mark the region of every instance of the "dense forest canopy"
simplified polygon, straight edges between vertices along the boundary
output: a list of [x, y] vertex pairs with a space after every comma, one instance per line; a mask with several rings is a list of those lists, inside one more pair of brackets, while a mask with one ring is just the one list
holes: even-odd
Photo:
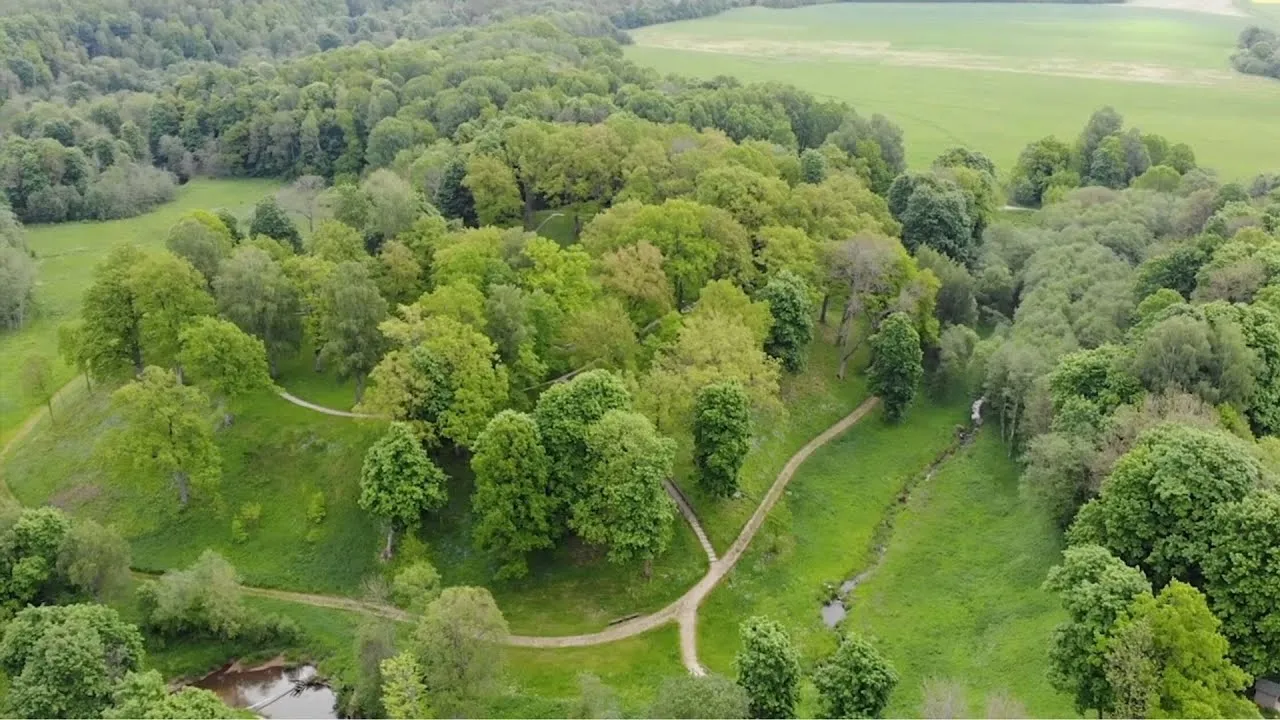
[[[1280, 635], [1268, 629], [1280, 598], [1280, 505], [1273, 490], [1280, 454], [1280, 176], [1263, 173], [1247, 186], [1222, 182], [1186, 145], [1128, 126], [1115, 108], [1098, 109], [1075, 138], [1033, 141], [1003, 174], [986, 155], [960, 146], [909, 172], [901, 130], [888, 118], [782, 85], [664, 77], [623, 59], [617, 28], [722, 9], [718, 4], [349, 3], [70, 6], [52, 11], [16, 2], [0, 26], [8, 95], [0, 113], [0, 328], [20, 328], [32, 315], [36, 271], [20, 223], [127, 217], [161, 204], [193, 175], [275, 177], [289, 184], [257, 205], [247, 222], [219, 207], [185, 213], [154, 252], [123, 244], [94, 270], [78, 319], [59, 328], [59, 353], [89, 380], [111, 386], [111, 422], [97, 450], [105, 478], [137, 484], [175, 514], [217, 507], [225, 471], [217, 434], [235, 419], [238, 399], [272, 391], [284, 365], [302, 363], [353, 381], [357, 414], [388, 420], [363, 457], [356, 503], [383, 532], [382, 559], [391, 561], [425, 520], [449, 506], [451, 468], [470, 463], [470, 541], [497, 582], [529, 575], [532, 554], [572, 544], [590, 546], [602, 562], [647, 572], [670, 549], [679, 512], [665, 484], [687, 471], [708, 504], [732, 500], [756, 433], [787, 412], [782, 383], [804, 372], [811, 345], [830, 342], [840, 380], [867, 349], [866, 382], [890, 425], [909, 419], [921, 390], [985, 398], [985, 413], [1022, 467], [1025, 496], [1064, 529], [1069, 547], [1045, 587], [1061, 595], [1067, 619], [1048, 642], [1052, 682], [1081, 709], [1116, 715], [1234, 715], [1252, 712], [1240, 695], [1251, 677], [1280, 673]], [[226, 715], [207, 695], [171, 695], [141, 671], [141, 631], [162, 642], [194, 637], [274, 648], [300, 631], [282, 618], [250, 618], [229, 563], [212, 553], [144, 588], [137, 607], [141, 630], [95, 604], [128, 570], [128, 546], [110, 531], [51, 510], [0, 509], [0, 563], [20, 579], [0, 592], [0, 664], [15, 680], [11, 706], [20, 715], [151, 713], [147, 702]], [[495, 687], [508, 625], [486, 589], [442, 587], [436, 568], [418, 559], [395, 570], [392, 594], [420, 619], [412, 640], [358, 638], [361, 666], [344, 679], [344, 710], [354, 715], [476, 714]], [[884, 711], [899, 674], [872, 643], [849, 633], [818, 663], [803, 663], [780, 623], [743, 617], [736, 686], [666, 687], [672, 696], [715, 691], [730, 715], [785, 716], [794, 712], [808, 671], [824, 715], [873, 716]], [[61, 705], [39, 691], [41, 673], [61, 672], [62, 654], [28, 652], [27, 641], [61, 642], [80, 629], [95, 676]], [[236, 543], [248, 538], [262, 511], [249, 504], [231, 522]], [[34, 358], [30, 375], [52, 407], [46, 359]], [[554, 214], [571, 220], [557, 241], [537, 233]], [[1033, 209], [1014, 223], [1001, 209], [1008, 199]], [[464, 678], [442, 667], [456, 654], [471, 664]]]

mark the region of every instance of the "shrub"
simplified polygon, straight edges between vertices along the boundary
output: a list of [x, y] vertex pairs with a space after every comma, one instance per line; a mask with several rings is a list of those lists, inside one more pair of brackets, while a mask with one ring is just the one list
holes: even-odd
[[403, 568], [396, 574], [392, 588], [392, 599], [395, 604], [411, 611], [419, 612], [441, 594], [441, 577], [437, 570], [426, 560], [420, 560]]
[[310, 496], [307, 508], [307, 519], [310, 524], [315, 525], [321, 524], [324, 520], [327, 514], [327, 503], [325, 495], [323, 491], [317, 491]]

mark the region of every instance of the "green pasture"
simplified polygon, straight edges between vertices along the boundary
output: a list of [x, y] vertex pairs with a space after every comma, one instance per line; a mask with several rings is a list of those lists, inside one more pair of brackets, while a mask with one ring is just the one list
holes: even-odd
[[1028, 142], [1050, 134], [1073, 140], [1092, 111], [1104, 105], [1116, 106], [1130, 125], [1193, 145], [1202, 164], [1235, 179], [1280, 167], [1280, 126], [1272, 120], [1280, 101], [1280, 81], [1234, 74], [1228, 60], [1240, 29], [1257, 18], [1104, 5], [1005, 3], [839, 3], [793, 9], [744, 8], [712, 17], [639, 29], [625, 52], [630, 59], [661, 71], [707, 77], [730, 75], [745, 81], [789, 82], [818, 95], [848, 101], [864, 114], [882, 113], [903, 127], [909, 164], [923, 166], [948, 147], [960, 144], [983, 150], [1005, 171]]
[[180, 188], [176, 199], [152, 212], [138, 217], [112, 221], [71, 223], [27, 227], [27, 242], [38, 259], [37, 318], [21, 331], [0, 333], [0, 445], [42, 401], [24, 390], [21, 369], [26, 358], [34, 353], [54, 359], [56, 382], [60, 385], [70, 379], [74, 371], [57, 358], [57, 327], [59, 323], [78, 316], [82, 293], [90, 283], [94, 268], [115, 246], [131, 243], [150, 248], [163, 247], [167, 231], [183, 214], [196, 209], [228, 208], [242, 218], [247, 218], [258, 200], [275, 189], [279, 183], [267, 180], [228, 180], [196, 179]]
[[988, 697], [1001, 691], [1022, 703], [1033, 718], [1074, 716], [1071, 698], [1055, 691], [1047, 680], [1047, 650], [1053, 627], [1063, 618], [1055, 597], [1040, 588], [1048, 568], [1057, 561], [1062, 538], [1046, 517], [1018, 495], [1018, 469], [992, 427], [940, 468], [935, 476], [918, 486], [897, 520], [893, 538], [881, 566], [851, 595], [851, 612], [843, 625], [872, 638], [894, 663], [902, 677], [886, 716], [919, 715], [923, 681], [932, 678], [956, 681], [966, 687], [970, 716], [983, 717]]

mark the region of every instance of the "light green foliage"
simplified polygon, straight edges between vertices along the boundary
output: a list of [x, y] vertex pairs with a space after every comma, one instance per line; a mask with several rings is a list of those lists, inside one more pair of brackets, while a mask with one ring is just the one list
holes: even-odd
[[846, 634], [841, 640], [837, 650], [815, 669], [813, 681], [818, 691], [823, 716], [831, 718], [864, 718], [879, 717], [888, 703], [891, 694], [899, 679], [898, 674], [891, 663], [863, 638], [852, 634]]
[[698, 389], [710, 383], [736, 381], [744, 388], [751, 399], [753, 411], [762, 417], [780, 411], [778, 383], [780, 374], [779, 363], [765, 354], [755, 333], [736, 318], [716, 312], [694, 312], [685, 318], [674, 344], [657, 353], [648, 375], [642, 380], [639, 403], [662, 430], [670, 432], [688, 427], [692, 421], [693, 399]]
[[94, 377], [101, 378], [123, 375], [130, 370], [141, 372], [143, 365], [141, 328], [142, 316], [131, 274], [134, 268], [144, 262], [146, 256], [134, 246], [123, 245], [116, 248], [94, 271], [93, 282], [84, 293], [81, 312], [84, 322], [80, 335], [80, 342], [83, 364]]
[[211, 317], [202, 317], [187, 326], [180, 335], [181, 349], [178, 360], [189, 378], [211, 395], [225, 401], [232, 401], [244, 395], [270, 388], [272, 384], [268, 368], [265, 348], [261, 340], [246, 334], [231, 322]]
[[381, 661], [381, 674], [383, 679], [382, 698], [388, 717], [394, 720], [410, 720], [433, 717], [429, 696], [422, 678], [422, 672], [413, 654], [407, 651]]
[[818, 260], [819, 250], [817, 243], [802, 230], [793, 227], [767, 226], [760, 229], [756, 235], [756, 258], [767, 276], [774, 277], [784, 271], [790, 271], [814, 286], [822, 283], [823, 279]]
[[187, 569], [167, 572], [159, 579], [142, 587], [139, 594], [145, 626], [163, 635], [177, 637], [187, 634], [196, 635], [202, 634], [223, 639], [235, 638], [244, 630], [249, 619], [249, 611], [244, 606], [236, 570], [225, 558], [211, 550], [205, 550], [198, 560]]
[[1077, 712], [1093, 709], [1109, 713], [1115, 706], [1115, 695], [1106, 673], [1106, 649], [1103, 642], [1135, 598], [1151, 590], [1150, 584], [1140, 571], [1126, 565], [1104, 548], [1094, 545], [1081, 545], [1066, 549], [1061, 564], [1051, 569], [1045, 582], [1046, 589], [1058, 593], [1069, 618], [1054, 631], [1050, 647], [1050, 679], [1057, 688], [1073, 694]]
[[0, 645], [0, 665], [11, 679], [8, 696], [10, 707], [21, 717], [98, 717], [111, 702], [113, 685], [127, 673], [140, 668], [144, 654], [142, 637], [135, 626], [125, 623], [114, 609], [99, 605], [67, 605], [26, 608], [6, 626]]
[[742, 623], [739, 632], [741, 646], [735, 658], [738, 684], [746, 691], [750, 715], [755, 718], [794, 718], [799, 694], [801, 672], [799, 655], [786, 632], [777, 622], [763, 617], [752, 617]]
[[978, 318], [978, 310], [976, 298], [976, 282], [967, 269], [959, 263], [928, 246], [923, 246], [916, 249], [916, 259], [920, 268], [932, 272], [938, 279], [939, 283], [935, 313], [941, 325], [975, 325]]
[[331, 363], [341, 377], [353, 377], [356, 381], [356, 399], [359, 400], [363, 392], [365, 378], [381, 357], [382, 339], [377, 326], [386, 317], [387, 307], [364, 264], [349, 262], [338, 265], [320, 287], [318, 298], [318, 334], [324, 340], [319, 356], [327, 363]]
[[739, 322], [750, 330], [758, 345], [762, 345], [770, 335], [773, 323], [773, 319], [767, 302], [754, 301], [738, 286], [728, 280], [713, 280], [704, 287], [690, 315], [696, 317], [718, 315], [728, 320]]
[[1078, 180], [1070, 181], [1065, 180], [1071, 158], [1071, 150], [1067, 144], [1051, 136], [1027, 145], [1020, 155], [1012, 171], [1010, 183], [1011, 199], [1018, 204], [1029, 206], [1039, 205], [1047, 192], [1054, 186], [1064, 182], [1071, 182], [1068, 187], [1078, 184]]
[[397, 422], [391, 424], [386, 434], [368, 449], [361, 472], [361, 491], [359, 503], [362, 508], [381, 519], [388, 525], [388, 534], [384, 557], [390, 557], [395, 531], [400, 530], [411, 530], [417, 527], [423, 513], [443, 506], [447, 499], [447, 478], [443, 471], [432, 462], [408, 424]]
[[425, 560], [418, 560], [398, 571], [395, 576], [392, 586], [392, 597], [396, 604], [415, 613], [422, 613], [428, 605], [441, 594], [441, 578], [439, 573], [431, 563]]
[[262, 508], [259, 503], [249, 503], [242, 506], [231, 522], [231, 532], [233, 540], [239, 544], [247, 541], [260, 522]]
[[565, 317], [556, 334], [552, 350], [560, 367], [569, 370], [587, 367], [601, 367], [606, 369], [627, 370], [633, 368], [639, 349], [635, 327], [623, 304], [614, 298], [605, 298], [573, 312]]
[[[286, 275], [280, 264], [263, 251], [253, 247], [240, 247], [222, 264], [219, 275], [214, 283], [218, 312], [241, 329], [262, 341], [268, 354], [269, 365], [274, 369], [280, 361], [298, 349], [302, 334], [302, 308], [299, 289]], [[307, 320], [314, 323], [317, 319], [313, 316]]]
[[[1210, 611], [1202, 594], [1191, 586], [1174, 580], [1153, 598], [1148, 592], [1139, 595], [1126, 615], [1112, 631], [1112, 637], [1101, 644], [1108, 649], [1109, 678], [1114, 681], [1122, 677], [1131, 680], [1118, 685], [1135, 716], [1158, 718], [1203, 717], [1258, 717], [1256, 706], [1240, 695], [1250, 683], [1250, 677], [1227, 658], [1228, 642], [1218, 631], [1221, 623]], [[1128, 662], [1122, 661], [1122, 648], [1128, 651]], [[1126, 666], [1129, 672], [1115, 672]]]
[[533, 550], [550, 547], [559, 531], [552, 523], [555, 506], [549, 479], [550, 471], [538, 425], [530, 416], [508, 410], [495, 415], [478, 438], [471, 463], [476, 479], [476, 488], [471, 500], [474, 516], [473, 535], [477, 547], [494, 555], [500, 562], [498, 577], [521, 577], [527, 574], [526, 555]]
[[671, 474], [675, 451], [675, 442], [657, 433], [648, 419], [637, 413], [613, 409], [586, 430], [587, 469], [583, 478], [579, 496], [572, 502], [569, 526], [586, 541], [607, 547], [609, 562], [625, 563], [638, 559], [651, 560], [665, 550], [670, 540], [675, 512], [674, 503], [663, 489], [663, 483]]
[[648, 242], [642, 241], [634, 245], [620, 248], [600, 256], [601, 283], [605, 290], [621, 296], [626, 302], [633, 321], [642, 326], [672, 309], [673, 299], [671, 285], [663, 270], [664, 259], [660, 250]]
[[49, 358], [42, 355], [31, 355], [24, 360], [22, 368], [22, 379], [27, 393], [45, 404], [49, 411], [49, 416], [53, 418], [52, 398], [58, 389], [53, 382], [52, 364]]
[[1071, 539], [1104, 545], [1123, 561], [1142, 567], [1156, 583], [1197, 575], [1217, 532], [1216, 516], [1219, 506], [1242, 499], [1261, 482], [1262, 470], [1257, 458], [1238, 440], [1220, 431], [1198, 429], [1176, 424], [1165, 424], [1146, 431], [1129, 452], [1119, 459], [1099, 496], [1082, 509], [1071, 532]]
[[413, 341], [413, 327], [423, 318], [434, 316], [449, 317], [484, 333], [487, 325], [485, 295], [469, 279], [459, 279], [437, 287], [429, 293], [425, 294], [407, 310], [400, 310], [401, 319], [391, 319], [384, 326], [383, 332], [391, 339], [407, 344]]
[[1277, 580], [1277, 566], [1273, 559], [1276, 548], [1280, 546], [1280, 499], [1273, 492], [1259, 491], [1219, 508], [1213, 526], [1210, 549], [1203, 562], [1204, 588], [1214, 613], [1222, 621], [1222, 632], [1231, 642], [1231, 658], [1249, 673], [1261, 677], [1272, 676], [1280, 665], [1280, 629], [1274, 621], [1274, 609], [1280, 601], [1280, 584]]
[[503, 253], [507, 238], [498, 228], [485, 227], [446, 236], [436, 247], [432, 268], [432, 280], [437, 287], [465, 279], [478, 288], [484, 288], [494, 284], [512, 281], [512, 270], [504, 260]]
[[214, 493], [221, 473], [221, 462], [209, 419], [209, 401], [198, 389], [182, 385], [171, 371], [149, 366], [137, 380], [122, 387], [113, 394], [112, 403], [123, 421], [102, 438], [100, 448], [108, 460], [119, 462], [141, 482], [172, 483], [182, 506], [187, 506], [192, 490]]
[[738, 383], [729, 382], [706, 385], [699, 390], [695, 398], [693, 423], [694, 463], [698, 473], [699, 484], [713, 496], [732, 497], [738, 491], [738, 476], [751, 444], [752, 428], [750, 414], [750, 399]]
[[1181, 177], [1178, 171], [1166, 165], [1154, 165], [1133, 180], [1130, 186], [1136, 189], [1150, 190], [1158, 192], [1171, 193], [1177, 190]]
[[[506, 621], [486, 589], [472, 587], [450, 587], [427, 607], [412, 636], [411, 647], [422, 673], [421, 680], [429, 695], [432, 708], [442, 715], [474, 714], [475, 704], [493, 690], [501, 675], [504, 654], [502, 645], [510, 634]], [[395, 704], [387, 697], [388, 711]]]
[[588, 275], [591, 267], [591, 257], [577, 245], [564, 250], [553, 240], [539, 236], [528, 239], [521, 252], [528, 265], [521, 270], [519, 277], [521, 284], [530, 292], [542, 291], [551, 297], [562, 310], [567, 312], [585, 306], [596, 292]]
[[607, 685], [595, 673], [583, 672], [578, 675], [579, 696], [574, 708], [573, 717], [590, 718], [605, 720], [614, 719], [623, 717], [617, 693]]
[[311, 255], [335, 264], [347, 262], [362, 262], [368, 259], [364, 241], [358, 230], [336, 220], [325, 220], [320, 222], [305, 244], [307, 252]]
[[903, 313], [894, 313], [883, 322], [879, 330], [871, 339], [871, 364], [868, 369], [869, 388], [881, 398], [886, 416], [891, 422], [901, 419], [913, 399], [923, 372], [920, 339], [909, 317]]
[[407, 304], [418, 298], [423, 286], [423, 268], [412, 249], [397, 239], [384, 243], [377, 256], [378, 270], [377, 277], [381, 291], [391, 305]]
[[103, 718], [158, 720], [170, 718], [186, 718], [192, 720], [218, 720], [238, 717], [236, 711], [226, 705], [211, 691], [194, 687], [183, 687], [171, 693], [161, 674], [153, 669], [145, 672], [129, 672], [117, 685], [112, 696], [112, 705], [103, 712]]
[[708, 169], [697, 176], [694, 197], [700, 203], [726, 210], [747, 229], [757, 229], [775, 219], [779, 208], [789, 194], [787, 185], [778, 179], [766, 176], [740, 165], [728, 165]]
[[589, 253], [596, 256], [641, 242], [648, 242], [661, 251], [664, 259], [663, 267], [674, 291], [677, 306], [683, 306], [696, 298], [703, 285], [714, 278], [730, 278], [742, 282], [753, 275], [747, 231], [725, 211], [686, 200], [670, 200], [660, 205], [637, 206], [633, 203], [623, 203], [598, 216], [584, 230], [582, 244]]
[[372, 372], [373, 390], [361, 407], [399, 419], [419, 423], [461, 447], [471, 447], [489, 419], [506, 402], [508, 395], [508, 376], [505, 367], [496, 361], [496, 348], [490, 340], [478, 331], [451, 318], [438, 316], [427, 318], [420, 323], [404, 323], [393, 329], [391, 323], [384, 323], [385, 334], [393, 339], [413, 344], [409, 350], [397, 350], [387, 354]]
[[496, 157], [483, 154], [475, 154], [466, 162], [466, 176], [461, 182], [474, 198], [476, 215], [480, 226], [512, 224], [520, 218], [522, 207], [519, 188], [514, 174], [509, 167]]
[[[100, 601], [114, 600], [120, 598], [129, 586], [130, 549], [127, 543], [114, 529], [103, 526], [89, 519], [79, 519], [71, 524], [58, 550], [57, 569], [72, 587]], [[17, 525], [11, 532], [17, 532]]]
[[147, 257], [131, 271], [130, 279], [136, 309], [141, 313], [140, 334], [143, 349], [149, 364], [168, 366], [177, 365], [182, 346], [181, 341], [182, 331], [200, 316], [211, 315], [214, 311], [214, 303], [206, 288], [207, 282], [188, 262], [168, 252], [164, 252]]
[[317, 525], [322, 524], [327, 515], [327, 499], [323, 490], [318, 490], [310, 495], [307, 507], [307, 519], [310, 524]]
[[231, 254], [233, 242], [230, 234], [217, 217], [205, 212], [198, 211], [182, 219], [169, 230], [166, 241], [166, 246], [169, 251], [186, 260], [203, 275], [207, 283], [211, 283], [218, 274], [220, 263]]
[[719, 674], [712, 673], [701, 676], [683, 674], [666, 678], [658, 688], [656, 698], [646, 714], [650, 717], [661, 718], [745, 718], [748, 712], [748, 699], [744, 689], [731, 679]]

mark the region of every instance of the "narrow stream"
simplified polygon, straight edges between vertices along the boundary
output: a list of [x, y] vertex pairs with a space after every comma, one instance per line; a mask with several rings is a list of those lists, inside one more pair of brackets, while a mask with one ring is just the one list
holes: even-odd
[[241, 670], [234, 663], [195, 682], [193, 686], [211, 690], [232, 707], [251, 710], [264, 717], [276, 719], [335, 719], [339, 717], [336, 707], [337, 695], [317, 677], [316, 667], [309, 665], [287, 668], [274, 663], [259, 667]]
[[972, 403], [970, 424], [958, 432], [954, 441], [932, 461], [925, 471], [907, 482], [893, 503], [887, 508], [873, 537], [874, 547], [870, 563], [856, 575], [840, 583], [831, 600], [822, 605], [820, 613], [825, 626], [834, 629], [848, 614], [847, 600], [853, 591], [870, 577], [883, 561], [891, 540], [897, 516], [910, 500], [913, 490], [918, 486], [932, 479], [940, 467], [959, 450], [971, 442], [982, 423], [981, 412], [985, 396]]

